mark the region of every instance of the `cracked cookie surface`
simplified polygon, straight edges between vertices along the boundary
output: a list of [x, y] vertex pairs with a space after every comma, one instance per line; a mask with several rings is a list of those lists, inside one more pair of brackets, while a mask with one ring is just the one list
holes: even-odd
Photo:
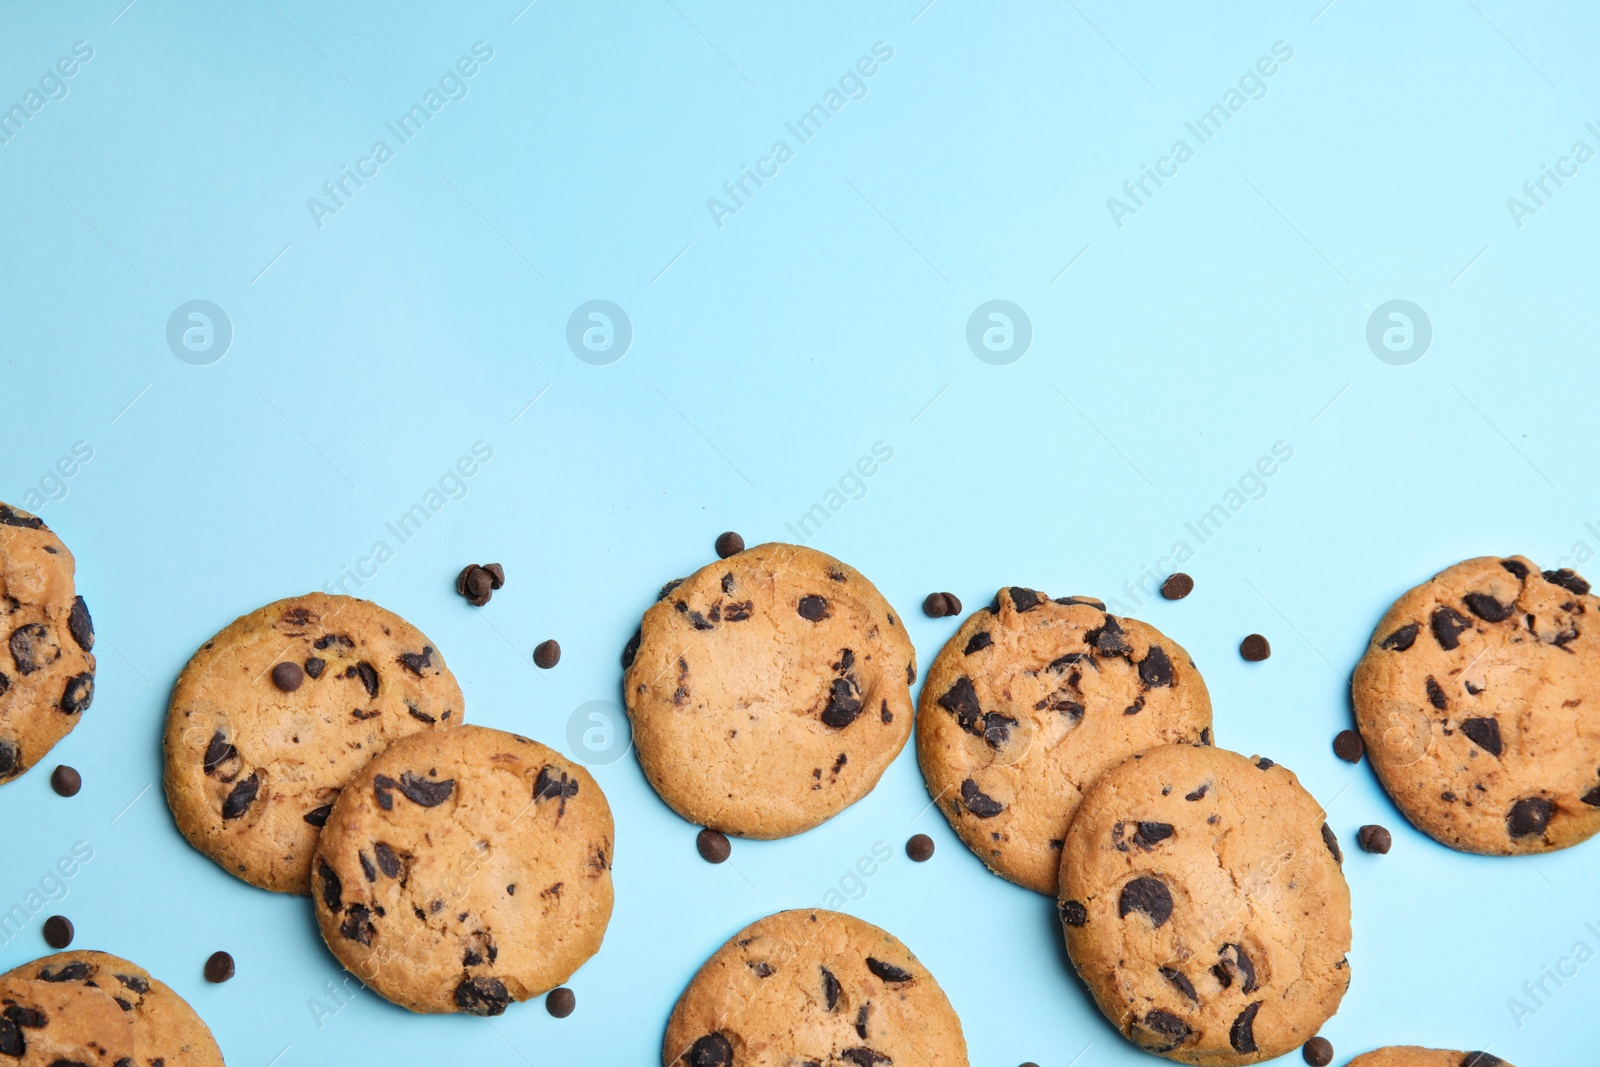
[[1205, 746], [1171, 745], [1152, 749], [1110, 769], [1090, 788], [1071, 824], [1063, 857], [1058, 907], [1071, 962], [1106, 1016], [1131, 1042], [1148, 1051], [1190, 1064], [1246, 1064], [1280, 1056], [1302, 1046], [1336, 1010], [1349, 983], [1350, 895], [1340, 867], [1341, 850], [1318, 805], [1288, 770], [1271, 762]]
[[668, 1022], [662, 1053], [663, 1067], [787, 1067], [804, 1064], [844, 1067], [889, 1067], [892, 1063], [920, 1067], [964, 1067], [969, 1062], [959, 1019], [933, 977], [901, 942], [880, 928], [848, 915], [819, 909], [781, 912], [759, 920], [735, 935], [705, 962], [681, 996]]
[[1361, 1055], [1350, 1061], [1345, 1067], [1513, 1067], [1509, 1063], [1488, 1053], [1440, 1050], [1411, 1046], [1389, 1046]]
[[1540, 853], [1576, 844], [1600, 831], [1600, 638], [1600, 604], [1584, 579], [1569, 570], [1542, 572], [1524, 556], [1469, 558], [1400, 596], [1381, 620], [1352, 678], [1352, 699], [1366, 751], [1386, 791], [1411, 823], [1436, 840], [1458, 850], [1486, 854]]
[[0, 650], [0, 784], [23, 774], [78, 724], [94, 697], [94, 630], [86, 603], [75, 591], [75, 559], [58, 537], [37, 517], [0, 502], [0, 640], [5, 644]]
[[345, 781], [377, 753], [402, 736], [461, 723], [463, 703], [459, 687], [433, 643], [404, 619], [368, 601], [314, 593], [274, 602], [234, 621], [198, 650], [179, 676], [170, 701], [164, 736], [166, 796], [178, 826], [193, 846], [239, 878], [267, 890], [309, 893], [312, 855], [320, 828]]
[[354, 776], [336, 801], [321, 836], [315, 863], [313, 899], [323, 938], [341, 963], [378, 994], [415, 1012], [491, 1015], [559, 985], [600, 948], [612, 907], [612, 818], [606, 799], [588, 772], [542, 744], [510, 733], [474, 725], [416, 733], [391, 745]]
[[811, 829], [867, 794], [908, 739], [913, 722], [909, 687], [915, 675], [915, 652], [898, 615], [866, 577], [830, 556], [806, 548], [770, 542], [718, 561], [663, 589], [625, 653], [624, 690], [636, 750], [647, 778], [665, 802], [688, 821], [739, 836], [777, 839]]
[[15, 972], [0, 976], [0, 1054], [6, 1063], [24, 1067], [121, 1067], [134, 1063], [138, 1051], [131, 1019], [104, 990], [72, 981], [51, 981], [19, 977]]
[[991, 870], [1029, 889], [1055, 895], [1066, 830], [1086, 791], [1102, 772], [1137, 752], [1166, 743], [1211, 743], [1211, 703], [1203, 680], [1185, 650], [1149, 624], [1108, 615], [1099, 601], [1076, 596], [1052, 600], [1036, 590], [1015, 586], [999, 591], [993, 604], [970, 615], [932, 663], [918, 703], [917, 752], [928, 790], [959, 836]]

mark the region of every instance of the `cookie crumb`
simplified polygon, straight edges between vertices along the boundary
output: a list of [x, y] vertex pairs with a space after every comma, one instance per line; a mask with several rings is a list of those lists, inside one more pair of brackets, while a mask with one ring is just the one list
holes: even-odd
[[1176, 572], [1169, 576], [1163, 583], [1160, 589], [1161, 595], [1168, 600], [1177, 600], [1185, 598], [1194, 590], [1194, 579], [1184, 572]]
[[560, 659], [561, 651], [558, 641], [549, 638], [535, 647], [533, 651], [533, 661], [540, 669], [550, 669], [557, 665]]
[[82, 783], [80, 774], [75, 768], [65, 765], [58, 765], [53, 772], [50, 779], [52, 787], [57, 794], [63, 797], [73, 797], [80, 791]]
[[929, 835], [919, 833], [910, 837], [905, 846], [907, 855], [914, 861], [920, 863], [925, 862], [933, 856], [935, 849], [935, 844]]
[[56, 915], [47, 918], [43, 925], [43, 937], [47, 944], [52, 948], [59, 950], [67, 948], [73, 941], [75, 934], [75, 930], [71, 921], [64, 916]]
[[745, 550], [745, 543], [741, 535], [733, 531], [727, 531], [718, 536], [715, 542], [715, 550], [719, 558], [726, 559]]
[[697, 836], [696, 843], [697, 850], [703, 859], [712, 864], [719, 864], [727, 860], [731, 853], [731, 845], [727, 837], [718, 831], [707, 828], [701, 830]]
[[1255, 662], [1266, 660], [1271, 654], [1270, 644], [1265, 636], [1258, 634], [1250, 634], [1242, 640], [1240, 647], [1240, 654], [1246, 661]]
[[209, 982], [216, 983], [224, 982], [232, 978], [235, 973], [235, 965], [233, 957], [227, 951], [216, 951], [207, 960], [204, 967], [204, 975]]

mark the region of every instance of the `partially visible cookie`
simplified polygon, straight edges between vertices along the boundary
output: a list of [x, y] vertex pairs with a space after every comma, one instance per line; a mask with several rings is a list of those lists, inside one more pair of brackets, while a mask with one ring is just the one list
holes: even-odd
[[0, 976], [0, 983], [10, 979], [30, 979], [48, 983], [67, 983], [98, 990], [110, 996], [129, 1021], [140, 1065], [160, 1064], [164, 1067], [223, 1067], [223, 1057], [209, 1029], [183, 998], [137, 965], [99, 950], [66, 951], [34, 960]]
[[969, 1061], [960, 1021], [935, 979], [900, 941], [881, 929], [849, 915], [823, 910], [795, 910], [769, 915], [739, 932], [706, 961], [680, 997], [668, 1022], [662, 1053], [663, 1067], [788, 1067], [792, 1065], [838, 1065], [842, 1067], [964, 1067]]
[[94, 697], [94, 628], [85, 601], [75, 593], [75, 560], [61, 541], [39, 518], [0, 502], [0, 639], [6, 643], [0, 651], [0, 783], [22, 775], [77, 724]]
[[915, 652], [897, 614], [867, 578], [834, 558], [808, 548], [770, 542], [733, 555], [665, 587], [625, 654], [624, 690], [636, 750], [647, 779], [666, 803], [685, 819], [727, 833], [756, 838], [780, 838], [815, 827], [867, 794], [903, 746], [911, 730], [910, 684], [915, 675]]
[[1205, 683], [1185, 650], [1148, 623], [1108, 615], [1100, 601], [1076, 596], [1053, 600], [1033, 589], [1014, 587], [1000, 590], [992, 604], [969, 617], [932, 662], [919, 700], [916, 747], [929, 792], [961, 838], [991, 870], [1032, 890], [1055, 895], [1066, 830], [1086, 790], [1104, 771], [1139, 751], [1166, 743], [1211, 743], [1211, 706]]
[[132, 1021], [103, 990], [71, 981], [56, 982], [18, 977], [14, 972], [0, 977], [0, 1062], [19, 1067], [129, 1067], [138, 1052]]
[[1070, 958], [1107, 1018], [1138, 1047], [1185, 1063], [1224, 1065], [1253, 1063], [1286, 1054], [1306, 1043], [1336, 1010], [1349, 983], [1350, 895], [1340, 867], [1341, 850], [1317, 803], [1284, 767], [1206, 746], [1170, 745], [1152, 749], [1110, 769], [1089, 789], [1068, 830], [1058, 905]]
[[377, 753], [399, 737], [462, 722], [462, 694], [434, 644], [404, 619], [368, 601], [314, 593], [274, 602], [234, 621], [205, 644], [181, 672], [170, 701], [164, 737], [166, 794], [180, 831], [197, 849], [243, 880], [276, 892], [309, 893], [311, 860], [319, 831], [343, 783]]
[[1391, 1046], [1372, 1051], [1350, 1060], [1346, 1067], [1512, 1067], [1505, 1061], [1486, 1052], [1466, 1052], [1439, 1050], [1410, 1046]]
[[1482, 854], [1536, 853], [1572, 846], [1600, 831], [1600, 603], [1585, 580], [1569, 570], [1540, 572], [1530, 560], [1518, 556], [1473, 558], [1448, 568], [1398, 598], [1379, 624], [1352, 678], [1352, 699], [1366, 751], [1384, 787], [1405, 816], [1422, 831], [1451, 848]]
[[611, 912], [613, 823], [607, 800], [588, 772], [545, 746], [520, 736], [482, 727], [464, 726], [415, 734], [391, 745], [351, 779], [333, 806], [317, 850], [314, 901], [322, 936], [340, 962], [376, 993], [415, 1012], [491, 1015], [561, 984], [600, 947]]

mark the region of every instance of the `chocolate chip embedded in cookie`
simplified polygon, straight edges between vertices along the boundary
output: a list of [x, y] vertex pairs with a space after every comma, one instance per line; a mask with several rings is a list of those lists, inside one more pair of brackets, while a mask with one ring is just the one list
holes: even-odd
[[612, 818], [606, 799], [588, 772], [540, 743], [503, 731], [465, 726], [411, 735], [394, 743], [351, 779], [329, 813], [316, 855], [313, 898], [322, 936], [343, 965], [383, 997], [416, 1012], [491, 1015], [562, 984], [601, 944], [612, 907]]
[[1380, 622], [1352, 678], [1352, 697], [1366, 752], [1383, 785], [1402, 812], [1419, 829], [1452, 848], [1482, 854], [1536, 853], [1567, 847], [1600, 832], [1600, 635], [1588, 632], [1600, 623], [1600, 603], [1584, 580], [1570, 571], [1539, 571], [1532, 561], [1519, 557], [1479, 557], [1456, 564], [1399, 597]]
[[966, 1067], [967, 1051], [959, 1020], [934, 978], [901, 942], [885, 931], [851, 916], [824, 910], [796, 910], [769, 915], [740, 931], [705, 962], [679, 999], [668, 1022], [662, 1050], [662, 1067], [732, 1067], [747, 1064], [826, 1064], [844, 1067], [890, 1067], [891, 1063], [927, 1067]]
[[1411, 1046], [1391, 1046], [1372, 1051], [1350, 1060], [1346, 1067], [1512, 1067], [1509, 1063], [1486, 1052], [1465, 1052], [1440, 1050]]
[[0, 1062], [18, 1063], [19, 1067], [62, 1067], [127, 1067], [137, 1052], [133, 1022], [106, 991], [77, 981], [21, 977], [21, 968], [0, 977]]
[[165, 789], [178, 826], [190, 843], [244, 881], [277, 892], [309, 893], [312, 855], [320, 828], [345, 781], [385, 746], [402, 736], [462, 722], [462, 693], [433, 643], [402, 618], [365, 600], [315, 593], [275, 602], [234, 621], [199, 649], [180, 675], [170, 701], [165, 731]]
[[993, 605], [970, 616], [933, 661], [918, 704], [917, 751], [929, 792], [966, 845], [994, 872], [1038, 892], [1054, 894], [1068, 825], [1085, 791], [1102, 772], [1135, 753], [1159, 744], [1210, 741], [1211, 707], [1206, 686], [1186, 651], [1151, 625], [1106, 614], [1099, 601], [1077, 596], [1052, 600], [1038, 591], [1016, 587], [999, 591]]
[[24, 773], [75, 727], [93, 700], [95, 671], [93, 626], [85, 601], [74, 592], [75, 560], [64, 544], [39, 518], [0, 502], [0, 784]]
[[1312, 1038], [1337, 1008], [1349, 984], [1350, 895], [1340, 868], [1340, 848], [1319, 807], [1288, 770], [1271, 762], [1205, 746], [1169, 745], [1148, 750], [1109, 770], [1089, 788], [1069, 828], [1062, 863], [1058, 906], [1070, 959], [1106, 1016], [1134, 1045], [1191, 1064], [1226, 1065], [1252, 1063], [1286, 1054]]
[[664, 587], [625, 655], [625, 694], [636, 749], [647, 778], [664, 801], [688, 821], [742, 837], [775, 838], [802, 832], [830, 818], [868, 793], [907, 740], [911, 729], [910, 683], [915, 678], [915, 653], [898, 615], [864, 576], [830, 556], [802, 547], [770, 542], [737, 554]]

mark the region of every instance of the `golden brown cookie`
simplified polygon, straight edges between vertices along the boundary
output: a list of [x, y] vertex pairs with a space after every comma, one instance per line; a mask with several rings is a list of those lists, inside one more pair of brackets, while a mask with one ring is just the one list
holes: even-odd
[[94, 696], [95, 661], [92, 654], [94, 630], [86, 604], [75, 592], [75, 560], [61, 540], [37, 517], [0, 502], [0, 637], [6, 644], [0, 651], [0, 782], [8, 781], [29, 769], [78, 723]]
[[1185, 649], [1147, 623], [1110, 616], [1098, 600], [1074, 596], [1053, 601], [1037, 590], [1015, 587], [1000, 590], [992, 604], [969, 617], [932, 662], [919, 700], [916, 750], [929, 791], [959, 836], [991, 870], [1029, 889], [1055, 895], [1066, 830], [1084, 793], [1101, 773], [1137, 752], [1165, 743], [1211, 742], [1211, 705], [1205, 684]]
[[404, 619], [368, 601], [315, 593], [274, 602], [234, 621], [197, 651], [181, 674], [171, 697], [165, 731], [165, 790], [178, 826], [190, 843], [241, 879], [274, 892], [309, 893], [311, 860], [319, 829], [345, 781], [396, 738], [462, 722], [463, 696], [434, 644]]
[[30, 979], [51, 983], [70, 983], [107, 993], [130, 1021], [138, 1065], [161, 1064], [165, 1067], [223, 1067], [223, 1057], [209, 1029], [184, 999], [137, 965], [113, 955], [91, 950], [62, 952], [26, 963], [0, 977], [0, 982], [10, 979]]
[[848, 915], [824, 910], [794, 910], [767, 916], [740, 931], [705, 962], [679, 999], [668, 1022], [662, 1053], [663, 1067], [785, 1067], [814, 1064], [845, 1067], [966, 1067], [967, 1051], [959, 1019], [934, 978], [900, 941], [881, 929]]
[[0, 977], [0, 1063], [22, 1067], [126, 1067], [138, 1052], [132, 1020], [104, 990], [76, 982], [27, 979], [12, 973]]
[[1352, 678], [1352, 699], [1366, 751], [1384, 787], [1409, 821], [1436, 840], [1458, 850], [1487, 854], [1537, 853], [1567, 847], [1600, 832], [1600, 600], [1590, 594], [1588, 582], [1569, 570], [1540, 572], [1530, 560], [1516, 556], [1472, 558], [1449, 568], [1398, 598], [1379, 624]]
[[1350, 897], [1342, 872], [1340, 848], [1316, 801], [1280, 765], [1205, 746], [1167, 745], [1137, 755], [1106, 772], [1085, 795], [1068, 832], [1061, 873], [1059, 908], [1070, 958], [1107, 1018], [1138, 1047], [1185, 1063], [1213, 1065], [1249, 1064], [1283, 1055], [1302, 1046], [1336, 1010], [1349, 983]]
[[624, 654], [625, 694], [636, 749], [647, 779], [666, 803], [686, 819], [727, 833], [756, 838], [782, 838], [815, 827], [867, 794], [903, 746], [911, 730], [910, 684], [915, 674], [915, 652], [898, 616], [866, 577], [837, 560], [808, 548], [769, 542], [719, 561], [665, 587]]
[[1391, 1046], [1372, 1051], [1350, 1060], [1346, 1067], [1512, 1067], [1506, 1061], [1485, 1052], [1466, 1052], [1439, 1050], [1410, 1046]]
[[419, 733], [395, 742], [352, 778], [335, 803], [317, 847], [314, 902], [323, 937], [340, 962], [376, 993], [415, 1012], [493, 1014], [561, 984], [599, 948], [612, 910], [612, 817], [605, 797], [588, 772], [541, 744], [513, 734], [472, 725]]

